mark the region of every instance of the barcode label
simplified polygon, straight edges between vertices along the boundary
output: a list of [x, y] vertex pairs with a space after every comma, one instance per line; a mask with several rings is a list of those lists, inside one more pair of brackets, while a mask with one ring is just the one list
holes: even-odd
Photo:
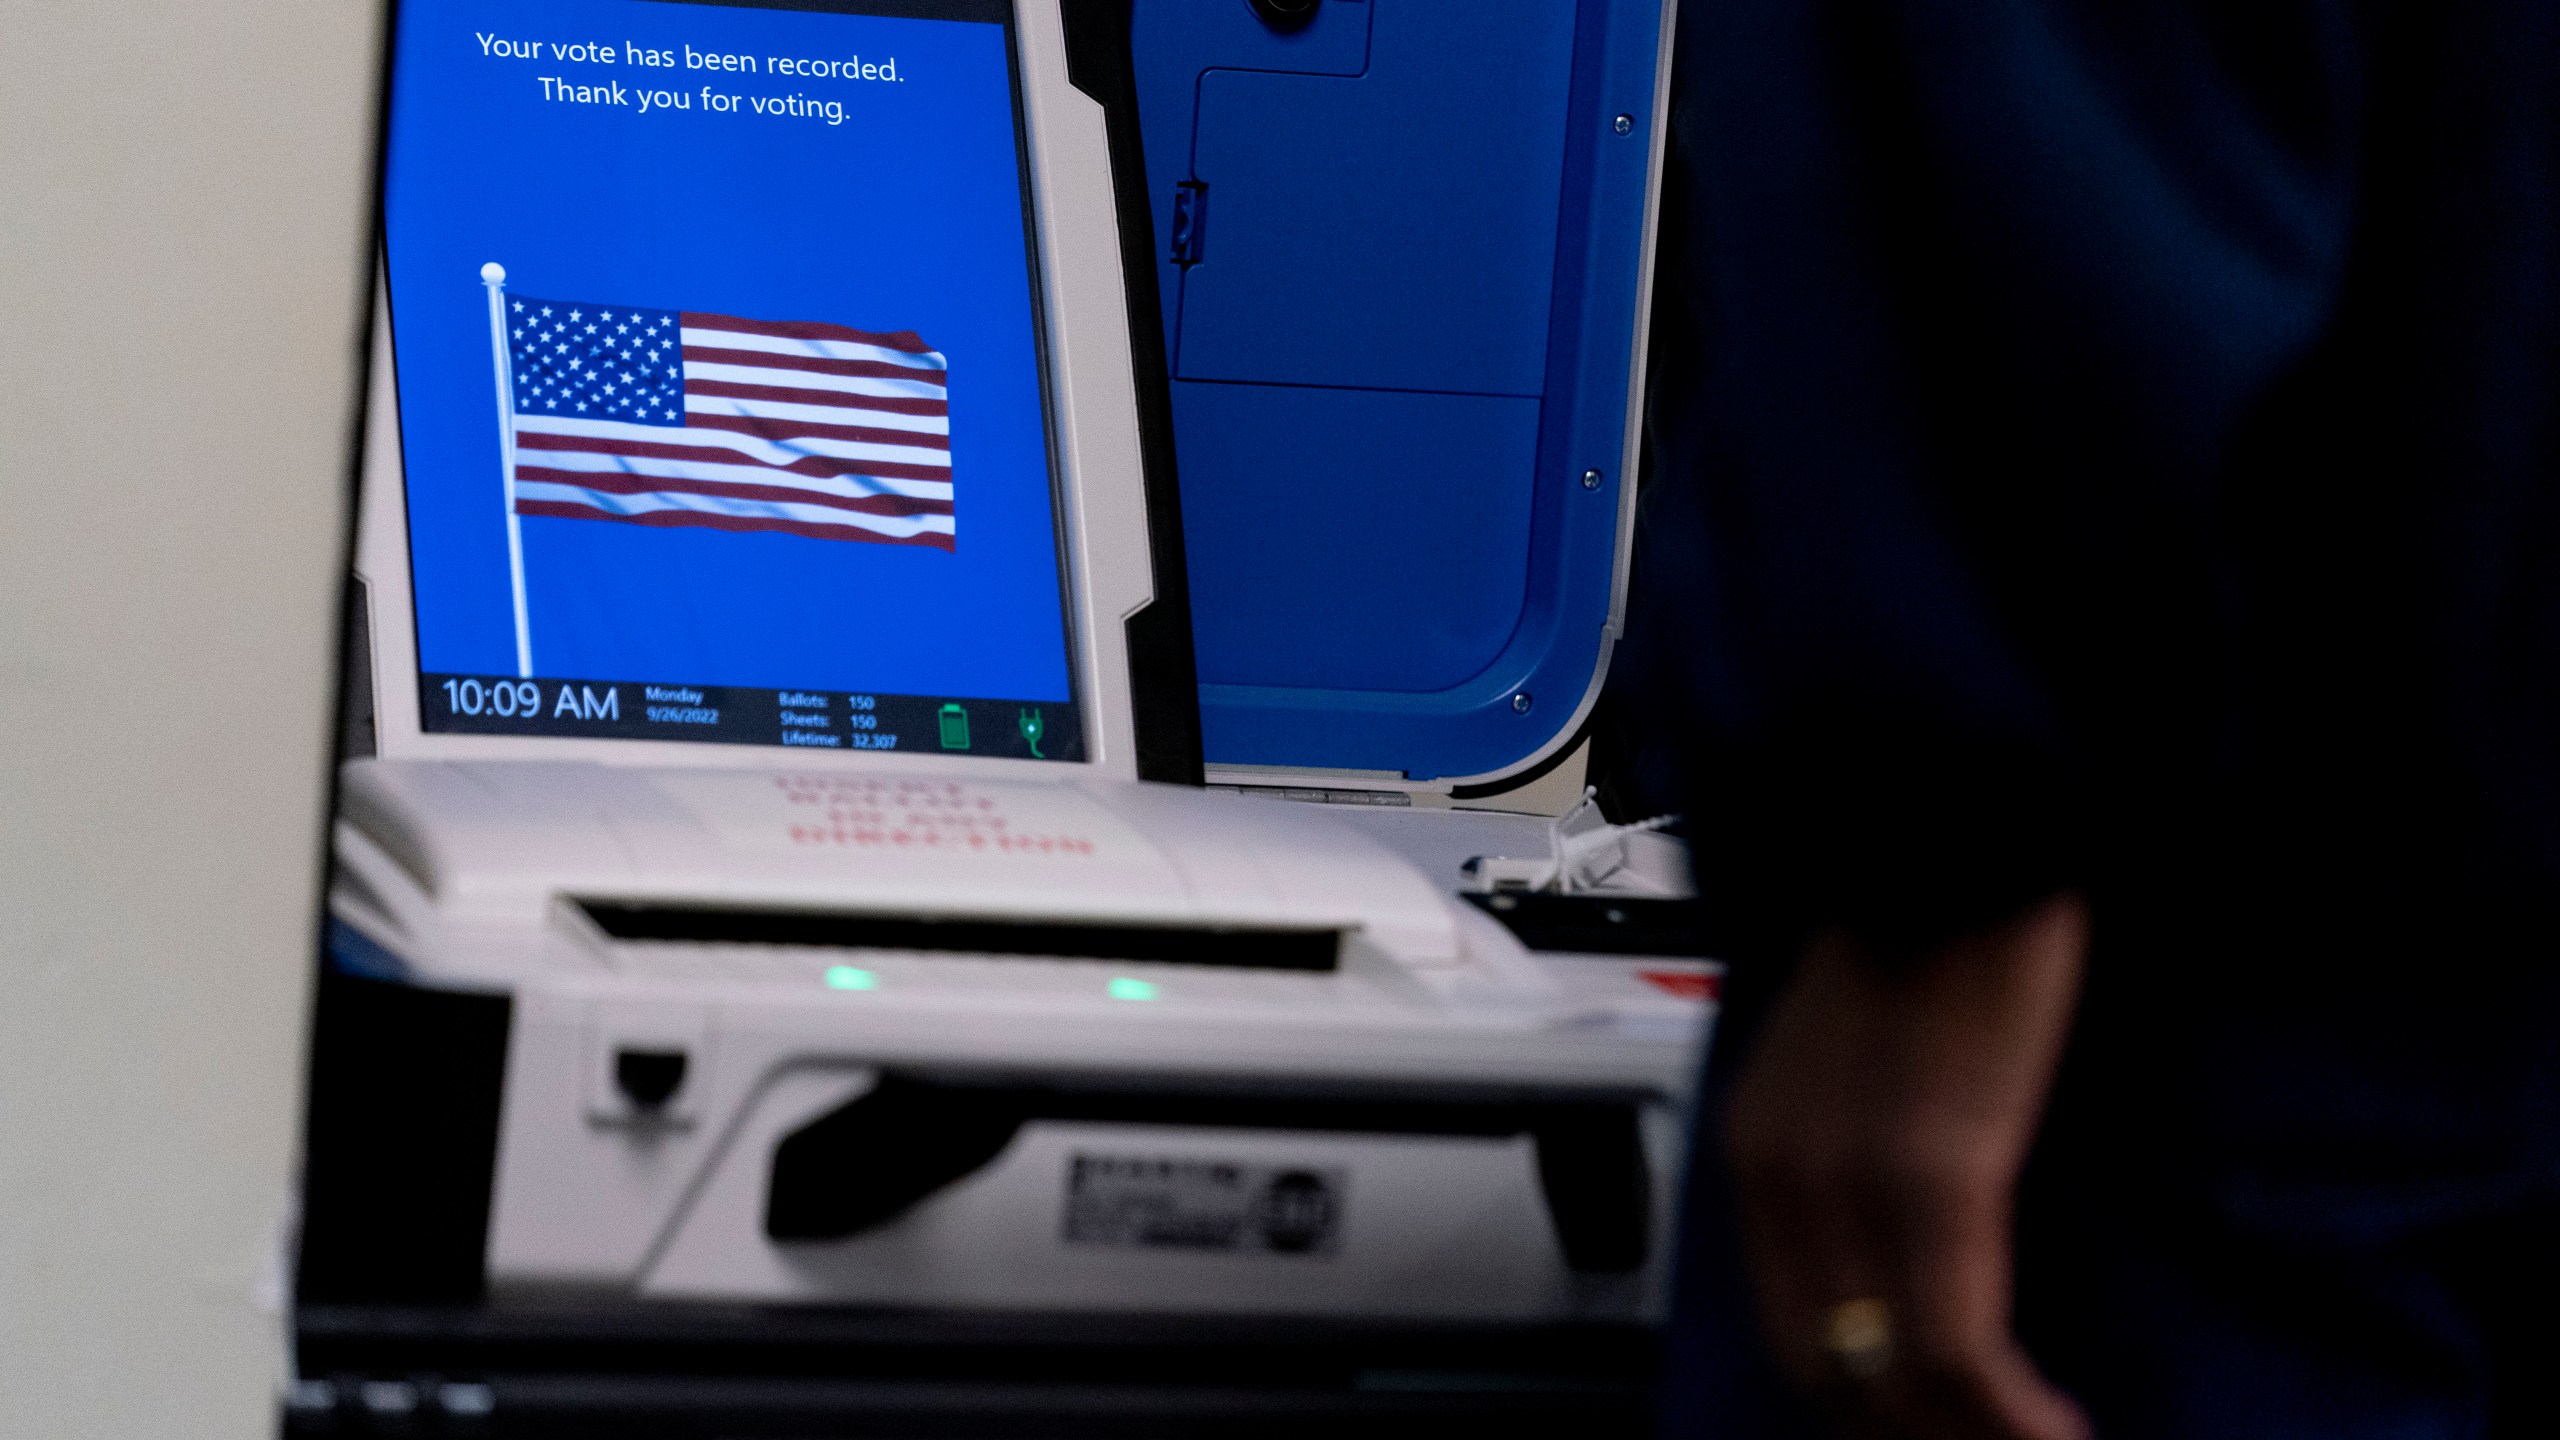
[[1347, 1175], [1341, 1168], [1253, 1164], [1209, 1159], [1083, 1154], [1072, 1155], [1067, 1177], [1064, 1237], [1069, 1245], [1317, 1256], [1331, 1255], [1338, 1245]]

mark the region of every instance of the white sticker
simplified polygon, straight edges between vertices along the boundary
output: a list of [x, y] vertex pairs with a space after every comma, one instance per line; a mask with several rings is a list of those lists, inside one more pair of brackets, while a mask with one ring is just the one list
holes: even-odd
[[1347, 1174], [1339, 1167], [1267, 1165], [1209, 1159], [1076, 1153], [1071, 1158], [1067, 1175], [1064, 1238], [1069, 1245], [1327, 1257], [1338, 1249]]

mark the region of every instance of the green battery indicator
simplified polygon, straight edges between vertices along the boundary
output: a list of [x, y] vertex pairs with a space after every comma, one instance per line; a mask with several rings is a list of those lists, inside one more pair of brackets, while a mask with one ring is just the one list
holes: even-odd
[[945, 750], [965, 750], [970, 748], [969, 720], [965, 708], [955, 703], [945, 703], [938, 712], [940, 743]]

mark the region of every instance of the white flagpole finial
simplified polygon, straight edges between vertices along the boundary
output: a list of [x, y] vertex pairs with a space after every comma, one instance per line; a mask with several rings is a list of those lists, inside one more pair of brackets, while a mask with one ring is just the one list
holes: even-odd
[[503, 283], [506, 277], [506, 272], [502, 264], [492, 261], [483, 265], [480, 270], [480, 276], [484, 283], [493, 284]]

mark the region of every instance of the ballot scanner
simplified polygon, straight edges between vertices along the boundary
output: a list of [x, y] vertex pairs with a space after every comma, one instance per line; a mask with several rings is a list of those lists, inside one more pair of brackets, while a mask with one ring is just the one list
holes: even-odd
[[[1456, 0], [796, 0], [787, 6], [564, 0], [508, 8], [405, 0], [394, 33], [380, 286], [364, 444], [355, 669], [371, 708], [339, 786], [301, 1252], [305, 1303], [729, 1304], [1548, 1323], [1659, 1318], [1688, 1098], [1718, 973], [1672, 916], [1687, 888], [1677, 842], [1580, 805], [1578, 742], [1622, 620], [1670, 8], [1659, 0], [1527, 0], [1498, 27]], [[1399, 186], [1429, 224], [1399, 259], [1361, 230]], [[1257, 152], [1254, 128], [1286, 116], [1301, 135]]]

